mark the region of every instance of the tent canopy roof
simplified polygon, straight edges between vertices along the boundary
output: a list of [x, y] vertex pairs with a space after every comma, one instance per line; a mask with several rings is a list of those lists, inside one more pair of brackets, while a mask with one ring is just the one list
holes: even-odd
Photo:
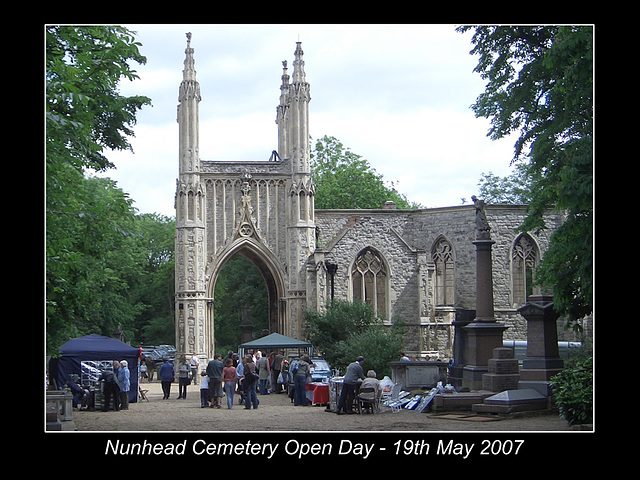
[[137, 358], [139, 349], [128, 345], [116, 339], [96, 334], [93, 334], [82, 337], [72, 339], [61, 346], [62, 357], [75, 357], [84, 360], [101, 360], [106, 359], [119, 360], [123, 357], [132, 357]]
[[299, 348], [312, 347], [311, 343], [291, 338], [277, 333], [273, 333], [263, 337], [240, 345], [239, 348], [274, 348], [278, 347], [289, 348]]

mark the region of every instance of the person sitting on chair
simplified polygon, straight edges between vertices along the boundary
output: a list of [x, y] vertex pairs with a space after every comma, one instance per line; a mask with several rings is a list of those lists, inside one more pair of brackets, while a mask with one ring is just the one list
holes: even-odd
[[[370, 370], [367, 372], [367, 376], [360, 385], [360, 391], [359, 398], [364, 401], [368, 403], [369, 406], [371, 406], [380, 398], [381, 392], [381, 388], [380, 383], [374, 370]], [[368, 388], [372, 388], [375, 390], [372, 392], [368, 392], [362, 390]]]

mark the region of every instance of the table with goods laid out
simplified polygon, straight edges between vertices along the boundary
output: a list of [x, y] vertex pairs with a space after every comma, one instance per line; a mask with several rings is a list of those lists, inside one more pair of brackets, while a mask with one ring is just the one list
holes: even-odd
[[309, 382], [306, 386], [306, 397], [312, 405], [317, 405], [328, 404], [330, 400], [329, 383], [317, 382]]

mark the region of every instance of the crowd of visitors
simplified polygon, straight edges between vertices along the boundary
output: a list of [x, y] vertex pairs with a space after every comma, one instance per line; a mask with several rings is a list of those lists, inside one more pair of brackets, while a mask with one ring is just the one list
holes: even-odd
[[[163, 400], [170, 399], [172, 384], [178, 379], [178, 399], [186, 399], [189, 384], [199, 385], [201, 408], [222, 408], [222, 399], [226, 396], [226, 407], [231, 410], [234, 406], [234, 400], [239, 394], [239, 403], [246, 409], [257, 409], [260, 403], [259, 396], [288, 393], [294, 406], [307, 406], [306, 387], [311, 378], [314, 364], [307, 354], [291, 360], [286, 357], [284, 349], [264, 355], [261, 351], [250, 351], [242, 357], [230, 350], [224, 360], [221, 354], [216, 354], [208, 363], [204, 369], [200, 369], [200, 361], [195, 353], [189, 358], [185, 355], [180, 355], [176, 368], [171, 360], [165, 359], [157, 370], [163, 393]], [[104, 371], [100, 379], [102, 395], [102, 411], [108, 411], [113, 404], [113, 410], [128, 409], [131, 384], [130, 371], [126, 360], [113, 362], [113, 371]], [[377, 383], [375, 372], [369, 371], [365, 377], [362, 367], [365, 358], [359, 357], [349, 365], [344, 376], [342, 389], [337, 404], [337, 414], [353, 413], [352, 408], [357, 387], [363, 382], [371, 381]], [[73, 406], [77, 407], [90, 393], [81, 386], [77, 376], [71, 375], [67, 385], [73, 393]], [[144, 357], [139, 368], [141, 381], [151, 381]]]
[[[307, 406], [305, 391], [307, 383], [310, 379], [313, 365], [308, 355], [304, 355], [290, 362], [285, 356], [285, 350], [278, 350], [265, 355], [260, 351], [249, 351], [243, 358], [230, 350], [225, 358], [218, 354], [202, 369], [198, 372], [199, 360], [195, 352], [190, 359], [183, 355], [179, 359], [177, 369], [178, 386], [179, 390], [177, 399], [186, 399], [188, 384], [199, 385], [201, 408], [222, 408], [222, 398], [226, 396], [226, 408], [233, 409], [235, 395], [239, 395], [239, 403], [246, 409], [257, 409], [260, 402], [258, 396], [295, 392], [291, 400], [295, 406]], [[163, 392], [163, 399], [170, 399], [171, 387], [175, 379], [176, 373], [172, 362], [165, 360], [158, 370]]]
[[250, 351], [241, 359], [239, 355], [230, 350], [224, 360], [220, 354], [216, 354], [201, 373], [202, 380], [200, 388], [201, 408], [221, 408], [223, 393], [226, 398], [226, 405], [229, 410], [233, 408], [235, 395], [240, 394], [240, 403], [246, 409], [257, 409], [259, 405], [258, 393], [264, 395], [283, 392], [283, 386], [289, 382], [283, 379], [282, 371], [287, 368], [288, 363], [284, 356], [284, 351], [273, 352], [264, 357], [260, 351], [254, 353]]

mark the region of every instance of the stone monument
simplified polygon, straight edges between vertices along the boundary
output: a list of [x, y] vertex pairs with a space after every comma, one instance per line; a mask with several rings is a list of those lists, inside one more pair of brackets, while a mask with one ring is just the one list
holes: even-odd
[[474, 390], [482, 389], [483, 383], [483, 375], [489, 373], [488, 368], [489, 361], [492, 357], [494, 349], [502, 347], [502, 335], [506, 327], [496, 321], [494, 314], [493, 297], [492, 246], [495, 242], [490, 237], [490, 227], [486, 218], [484, 201], [472, 196], [476, 210], [476, 239], [473, 243], [476, 247], [476, 318], [466, 326], [462, 327], [466, 334], [465, 349], [463, 353], [464, 362], [462, 386]]
[[563, 360], [559, 356], [556, 323], [559, 316], [553, 309], [552, 297], [547, 295], [533, 295], [528, 297], [528, 302], [517, 311], [527, 320], [527, 351], [520, 374], [519, 389], [527, 388], [536, 390], [547, 397], [551, 395], [549, 383], [550, 378], [560, 372], [564, 366]]

